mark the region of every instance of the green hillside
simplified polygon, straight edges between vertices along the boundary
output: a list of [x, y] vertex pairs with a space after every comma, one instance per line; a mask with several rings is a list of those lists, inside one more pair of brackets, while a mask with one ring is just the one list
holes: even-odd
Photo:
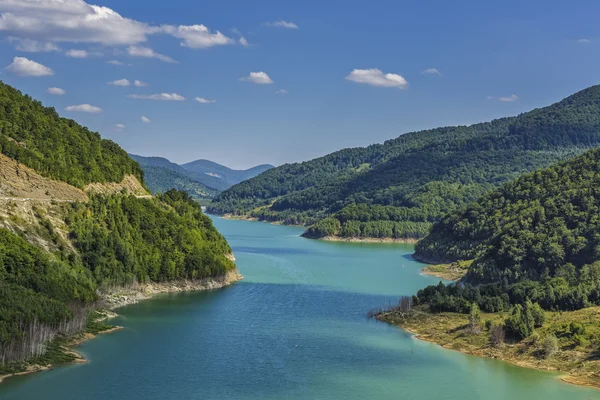
[[307, 225], [315, 224], [305, 234], [310, 237], [337, 236], [368, 237], [416, 238], [424, 237], [432, 225], [449, 212], [471, 202], [492, 189], [523, 174], [573, 156], [600, 144], [600, 86], [594, 86], [577, 93], [555, 104], [517, 116], [469, 126], [447, 127], [405, 134], [395, 139], [365, 148], [347, 149], [307, 162], [280, 166], [222, 192], [212, 204], [208, 211], [219, 214], [249, 215], [264, 220]]
[[476, 202], [447, 216], [433, 227], [432, 232], [417, 245], [416, 257], [432, 260], [474, 259], [460, 285], [432, 286], [420, 291], [415, 299], [419, 303], [427, 303], [431, 311], [448, 311], [469, 312], [473, 303], [486, 312], [511, 311], [511, 316], [506, 320], [507, 329], [520, 337], [527, 337], [534, 331], [527, 323], [528, 314], [536, 303], [546, 310], [575, 310], [600, 304], [600, 149], [589, 151], [573, 159], [521, 177], [484, 196]]
[[53, 108], [45, 107], [39, 102], [0, 81], [0, 152], [35, 170], [44, 176], [63, 181], [80, 188], [91, 182], [120, 182], [126, 174], [133, 174], [143, 183], [143, 173], [139, 165], [128, 157], [127, 153], [114, 142], [101, 138], [99, 134], [91, 131], [72, 120], [61, 118]]
[[[47, 342], [59, 335], [70, 335], [84, 329], [90, 311], [96, 307], [103, 290], [144, 283], [223, 276], [236, 268], [230, 257], [231, 249], [196, 202], [187, 193], [171, 190], [153, 198], [140, 198], [124, 193], [105, 196], [88, 194], [91, 199], [86, 203], [56, 200], [1, 199], [7, 218], [0, 218], [0, 372], [18, 370], [23, 360], [41, 356], [45, 351]], [[37, 102], [6, 85], [0, 85], [0, 145], [3, 153], [30, 167], [40, 174], [81, 187], [89, 183], [120, 182], [125, 174], [133, 174], [142, 179], [142, 169], [121, 148], [80, 126], [73, 121], [60, 118], [53, 109], [43, 107]], [[23, 176], [19, 184], [24, 187], [31, 183], [29, 177]]]

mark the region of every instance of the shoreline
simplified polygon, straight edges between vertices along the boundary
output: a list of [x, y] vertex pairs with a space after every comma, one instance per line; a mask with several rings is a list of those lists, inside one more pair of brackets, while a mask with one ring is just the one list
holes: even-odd
[[[348, 238], [337, 236], [327, 236], [313, 240], [319, 240], [333, 242], [363, 243], [377, 243], [400, 244], [414, 244], [418, 242], [418, 239], [402, 238], [368, 238], [354, 237]], [[302, 236], [310, 239], [314, 239], [313, 238]]]
[[[151, 298], [155, 295], [163, 293], [174, 293], [220, 289], [243, 279], [242, 275], [235, 269], [222, 276], [207, 278], [194, 281], [188, 280], [180, 280], [163, 283], [152, 283], [141, 285], [136, 288], [117, 290], [104, 296], [105, 308], [97, 311], [104, 315], [95, 322], [99, 322], [118, 317], [117, 313], [110, 311], [122, 307], [134, 304]], [[112, 326], [96, 333], [86, 332], [81, 332], [67, 338], [67, 343], [60, 347], [65, 353], [74, 357], [69, 362], [44, 365], [24, 363], [26, 368], [22, 371], [0, 375], [0, 384], [12, 377], [21, 376], [43, 371], [51, 370], [57, 366], [89, 362], [86, 358], [74, 348], [83, 343], [93, 339], [100, 335], [109, 334], [125, 328], [121, 326]], [[231, 253], [230, 258], [235, 259]]]
[[[375, 317], [378, 321], [395, 326], [412, 335], [415, 339], [430, 343], [447, 350], [457, 351], [463, 354], [477, 357], [497, 360], [522, 368], [526, 368], [544, 372], [554, 372], [558, 374], [556, 378], [568, 384], [600, 390], [600, 378], [592, 376], [594, 372], [578, 370], [576, 366], [570, 370], [562, 370], [553, 365], [545, 360], [536, 359], [522, 355], [517, 352], [512, 351], [522, 343], [510, 344], [505, 344], [501, 349], [488, 347], [478, 347], [470, 348], [451, 339], [444, 338], [437, 332], [432, 332], [431, 328], [426, 326], [418, 321], [413, 321], [412, 325], [405, 319], [395, 319], [393, 311], [386, 311], [379, 314]], [[431, 318], [448, 318], [444, 314], [433, 315], [426, 314]], [[581, 366], [586, 365], [583, 362]]]

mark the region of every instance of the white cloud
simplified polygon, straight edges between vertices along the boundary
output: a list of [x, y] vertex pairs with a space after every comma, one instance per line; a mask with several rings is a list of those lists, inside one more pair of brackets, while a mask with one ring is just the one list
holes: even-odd
[[369, 84], [367, 85], [382, 87], [393, 87], [401, 89], [406, 89], [409, 83], [401, 75], [390, 73], [384, 74], [381, 70], [372, 68], [374, 69], [354, 69], [345, 79], [358, 83]]
[[86, 50], [82, 50], [73, 49], [69, 50], [64, 54], [68, 57], [75, 58], [87, 58], [89, 54], [88, 53]]
[[116, 124], [115, 127], [117, 131], [121, 131], [125, 129], [125, 125], [123, 124]]
[[251, 72], [247, 77], [243, 77], [239, 80], [258, 84], [273, 84], [274, 82], [268, 75], [267, 73], [260, 71], [262, 72]]
[[28, 39], [23, 39], [12, 37], [8, 38], [9, 43], [15, 43], [15, 47], [17, 51], [34, 53], [39, 52], [49, 52], [60, 51], [60, 48], [54, 44], [49, 42], [44, 42]]
[[224, 35], [218, 31], [212, 34], [205, 25], [193, 25], [189, 26], [181, 25], [177, 26], [169, 25], [163, 25], [162, 28], [165, 32], [181, 40], [181, 46], [197, 49], [209, 48], [213, 46], [235, 44], [234, 40]]
[[586, 38], [581, 38], [583, 39], [578, 39], [577, 42], [580, 43], [584, 44], [588, 44], [592, 42], [591, 40]]
[[200, 97], [196, 97], [195, 100], [200, 103], [203, 104], [209, 104], [216, 103], [216, 100], [211, 100]]
[[520, 98], [515, 94], [510, 95], [512, 96], [504, 96], [500, 97], [490, 96], [487, 97], [488, 100], [497, 100], [503, 102], [513, 102], [518, 100]]
[[66, 94], [66, 92], [64, 89], [56, 87], [51, 87], [47, 89], [48, 94], [57, 95], [61, 96]]
[[119, 66], [127, 66], [131, 67], [133, 65], [131, 64], [126, 64], [118, 60], [110, 60], [106, 62], [109, 64]]
[[281, 95], [288, 94], [288, 91], [284, 89], [280, 89], [278, 90], [274, 93]]
[[424, 74], [437, 75], [441, 75], [440, 71], [435, 68], [431, 68], [424, 70], [420, 73]]
[[239, 43], [244, 47], [249, 47], [250, 45], [246, 38], [242, 36], [241, 36], [239, 40]]
[[171, 63], [179, 63], [170, 57], [156, 52], [152, 49], [147, 47], [141, 46], [129, 46], [127, 49], [128, 54], [135, 57], [154, 58], [158, 59], [164, 62]]
[[113, 81], [107, 83], [107, 84], [115, 86], [130, 86], [130, 81], [126, 79], [121, 79]]
[[126, 18], [109, 8], [95, 5], [91, 5], [82, 0], [1, 0], [0, 5], [0, 30], [8, 33], [15, 37], [54, 42], [72, 42], [99, 43], [105, 45], [127, 45], [136, 44], [146, 41], [148, 35], [161, 32], [161, 28], [151, 26], [145, 23]]
[[129, 95], [128, 97], [132, 99], [151, 100], [174, 101], [186, 101], [185, 97], [182, 96], [176, 93], [159, 93], [161, 94], [141, 95]]
[[31, 76], [35, 77], [48, 76], [54, 75], [54, 72], [49, 68], [41, 64], [23, 57], [14, 57], [13, 63], [6, 67], [6, 70], [19, 76]]
[[144, 116], [141, 116], [141, 121], [144, 123], [151, 123], [152, 121], [148, 118]]
[[278, 28], [293, 29], [299, 29], [298, 25], [290, 21], [278, 20], [279, 21], [263, 23], [266, 26]]
[[139, 87], [145, 87], [149, 85], [145, 82], [138, 80], [134, 80], [134, 86]]
[[75, 105], [69, 106], [64, 109], [67, 111], [77, 112], [92, 113], [100, 113], [104, 111], [100, 108], [89, 104], [82, 104], [80, 105]]

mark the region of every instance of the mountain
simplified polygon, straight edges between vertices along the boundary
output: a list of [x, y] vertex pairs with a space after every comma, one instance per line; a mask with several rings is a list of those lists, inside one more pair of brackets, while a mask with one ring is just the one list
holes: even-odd
[[227, 167], [211, 161], [202, 159], [180, 165], [187, 172], [189, 177], [209, 187], [217, 189], [221, 191], [241, 182], [254, 177], [270, 169], [275, 167], [267, 164], [256, 166], [246, 170], [234, 170]]
[[234, 170], [208, 160], [199, 160], [181, 165], [176, 164], [163, 157], [147, 157], [129, 154], [130, 157], [139, 163], [144, 171], [147, 185], [153, 193], [163, 193], [172, 188], [184, 191], [196, 199], [205, 199], [214, 198], [217, 194], [233, 185], [255, 176], [274, 167], [270, 165], [261, 165], [245, 170]]
[[157, 157], [146, 157], [130, 154], [130, 157], [139, 163], [144, 172], [145, 181], [149, 189], [154, 193], [164, 193], [171, 189], [175, 189], [187, 192], [190, 196], [196, 200], [207, 199], [215, 197], [220, 191], [196, 181], [189, 177], [187, 171], [180, 166], [171, 162], [165, 158]]
[[[229, 282], [235, 272], [230, 246], [197, 204], [185, 193], [173, 190], [152, 198], [145, 189], [142, 168], [116, 144], [68, 119], [61, 118], [53, 108], [44, 108], [41, 103], [0, 81], [0, 293], [0, 375], [25, 369], [24, 360], [39, 360], [54, 338], [79, 333], [90, 323], [97, 327], [92, 312], [114, 291], [183, 280], [217, 279]], [[50, 355], [62, 361], [73, 358], [55, 345]]]
[[446, 127], [404, 134], [398, 138], [364, 148], [345, 149], [307, 162], [282, 165], [232, 187], [217, 196], [209, 208], [211, 213], [253, 216], [263, 220], [306, 225], [314, 224], [304, 235], [318, 239], [327, 236], [414, 239], [425, 236], [433, 224], [449, 212], [470, 203], [494, 188], [523, 174], [579, 154], [600, 144], [600, 86], [593, 86], [552, 105], [516, 116], [468, 126]]

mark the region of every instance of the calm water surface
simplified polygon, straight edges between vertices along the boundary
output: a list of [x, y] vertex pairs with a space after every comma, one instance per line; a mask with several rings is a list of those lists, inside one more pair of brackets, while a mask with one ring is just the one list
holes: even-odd
[[419, 274], [420, 265], [410, 259], [411, 245], [324, 243], [300, 238], [301, 229], [251, 222], [214, 219], [233, 247], [244, 281], [222, 290], [185, 294], [165, 295], [119, 310], [121, 315], [115, 322], [126, 329], [86, 342], [79, 349], [91, 361], [24, 377], [13, 378], [0, 385], [0, 399], [87, 399], [411, 399], [443, 399], [447, 400], [494, 399], [562, 400], [600, 399], [600, 391], [580, 388], [561, 383], [554, 375], [515, 367], [501, 362], [468, 356], [417, 340], [396, 328], [364, 318], [369, 309], [395, 301], [399, 295], [411, 293], [437, 280]]

